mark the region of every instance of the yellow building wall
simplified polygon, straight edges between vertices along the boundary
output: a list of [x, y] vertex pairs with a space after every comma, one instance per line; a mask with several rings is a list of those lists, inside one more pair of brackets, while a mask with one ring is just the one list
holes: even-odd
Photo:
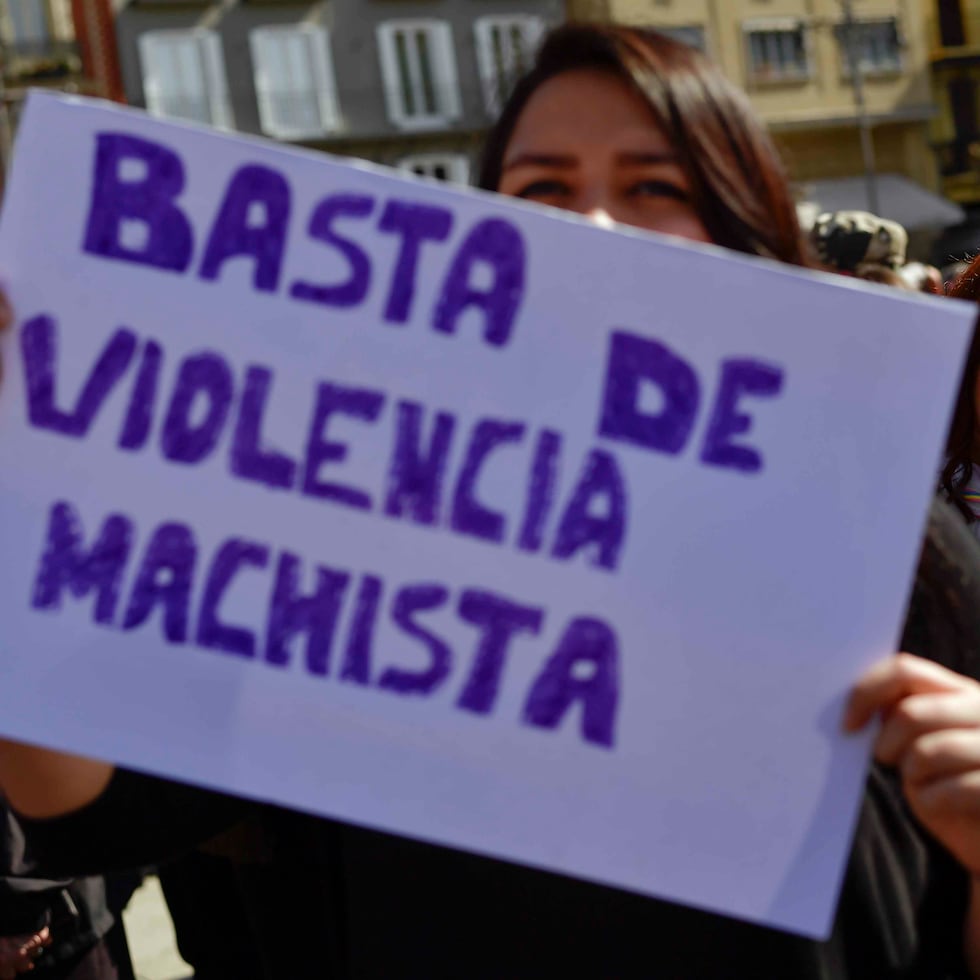
[[[567, 0], [570, 17], [588, 19], [603, 16], [616, 22], [656, 27], [701, 26], [705, 31], [708, 53], [736, 83], [743, 87], [787, 154], [791, 172], [801, 180], [852, 175], [863, 172], [855, 118], [854, 92], [834, 29], [842, 23], [840, 0], [600, 0]], [[927, 0], [854, 0], [857, 20], [896, 17], [903, 42], [901, 71], [864, 77], [866, 107], [874, 122], [878, 171], [903, 173], [932, 188], [938, 188], [937, 172], [926, 122], [935, 113], [931, 87]], [[761, 81], [751, 77], [746, 38], [747, 28], [782, 19], [803, 21], [810, 58], [810, 75], [802, 80]]]
[[[942, 43], [936, 6], [933, 2], [926, 7], [924, 32], [929, 50], [937, 114], [931, 126], [931, 140], [940, 148], [958, 139], [969, 139], [968, 134], [956, 132], [948, 86], [953, 78], [971, 79], [974, 86], [980, 91], [980, 0], [961, 0], [965, 44], [945, 49]], [[971, 145], [969, 154], [959, 154], [959, 160], [940, 180], [942, 190], [945, 195], [964, 204], [980, 204], [980, 139]], [[980, 118], [976, 123], [980, 129]]]
[[[857, 129], [834, 128], [808, 131], [791, 131], [774, 134], [775, 140], [794, 180], [803, 182], [821, 179], [853, 176], [865, 172]], [[935, 157], [923, 133], [910, 125], [881, 125], [874, 130], [874, 141], [876, 168], [879, 173], [901, 173], [927, 187], [936, 185]]]

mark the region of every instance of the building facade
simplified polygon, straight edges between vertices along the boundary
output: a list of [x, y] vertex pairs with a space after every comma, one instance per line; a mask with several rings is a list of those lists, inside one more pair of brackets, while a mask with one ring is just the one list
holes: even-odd
[[930, 58], [933, 75], [935, 96], [939, 110], [933, 132], [944, 194], [967, 205], [980, 205], [980, 0], [929, 0], [926, 36], [930, 44]]
[[[745, 89], [779, 144], [794, 179], [803, 187], [812, 182], [842, 181], [863, 174], [864, 168], [843, 3], [835, 0], [567, 0], [571, 17], [601, 18], [659, 28], [705, 50], [739, 86]], [[907, 179], [930, 191], [939, 189], [936, 159], [930, 140], [930, 121], [936, 113], [931, 91], [928, 42], [924, 32], [925, 0], [854, 0], [850, 44], [859, 63], [867, 117], [872, 127], [876, 171]]]
[[128, 101], [161, 116], [190, 119], [233, 130], [365, 158], [431, 176], [463, 182], [470, 180], [475, 152], [503, 94], [529, 58], [544, 29], [563, 18], [563, 0], [224, 0], [220, 3], [167, 0], [130, 0], [119, 12], [116, 24], [123, 77]]
[[18, 116], [28, 89], [32, 87], [45, 87], [117, 100], [122, 97], [122, 86], [117, 60], [112, 11], [109, 0], [0, 0], [0, 187], [12, 146], [12, 138]]

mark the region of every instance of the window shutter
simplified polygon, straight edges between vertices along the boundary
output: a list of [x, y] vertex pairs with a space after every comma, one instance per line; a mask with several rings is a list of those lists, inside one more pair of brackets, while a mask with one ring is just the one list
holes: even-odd
[[217, 33], [208, 31], [199, 33], [199, 43], [203, 60], [205, 78], [212, 125], [222, 129], [232, 129], [234, 125], [227, 84], [221, 40]]
[[432, 24], [431, 34], [434, 57], [434, 71], [437, 88], [440, 113], [446, 120], [451, 121], [459, 119], [462, 113], [452, 29], [448, 23]]
[[545, 31], [545, 22], [539, 17], [522, 15], [513, 17], [480, 17], [474, 23], [475, 46], [485, 108], [490, 115], [496, 116], [518, 77], [530, 67], [538, 45]]
[[340, 121], [326, 29], [307, 24], [288, 27], [258, 28], [251, 32], [250, 39], [261, 125], [264, 132], [285, 139], [313, 138], [338, 128]]
[[403, 129], [437, 128], [459, 118], [462, 112], [452, 31], [448, 23], [431, 20], [401, 20], [382, 23], [377, 28], [378, 49], [388, 117], [393, 124]]
[[14, 44], [30, 45], [45, 41], [50, 35], [46, 10], [44, 0], [7, 0], [7, 6], [11, 27], [11, 39]]
[[138, 44], [147, 110], [156, 115], [193, 121], [228, 129], [234, 127], [228, 95], [220, 37], [210, 30], [148, 32], [140, 36]]

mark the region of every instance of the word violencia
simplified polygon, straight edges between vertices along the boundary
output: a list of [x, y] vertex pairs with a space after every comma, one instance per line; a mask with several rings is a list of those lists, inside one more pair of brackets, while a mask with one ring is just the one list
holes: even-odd
[[[581, 552], [592, 566], [612, 571], [617, 569], [629, 525], [626, 471], [613, 453], [601, 447], [588, 450], [570, 492], [557, 500], [564, 441], [560, 432], [545, 428], [531, 434], [529, 424], [512, 419], [478, 418], [470, 426], [453, 480], [447, 479], [453, 444], [463, 426], [451, 411], [434, 411], [413, 400], [392, 400], [381, 390], [320, 380], [315, 386], [301, 459], [263, 446], [263, 424], [275, 378], [271, 367], [249, 364], [240, 379], [227, 359], [217, 352], [190, 353], [179, 362], [169, 398], [159, 392], [165, 350], [155, 339], [142, 343], [132, 331], [120, 327], [111, 335], [89, 372], [72, 409], [57, 406], [57, 327], [53, 318], [43, 315], [28, 319], [19, 331], [30, 425], [74, 439], [85, 439], [110, 395], [132, 373], [129, 398], [117, 440], [118, 449], [135, 453], [149, 446], [155, 427], [159, 428], [159, 453], [170, 463], [195, 467], [215, 455], [226, 431], [232, 429], [227, 464], [231, 477], [349, 508], [450, 531], [498, 545], [509, 541], [520, 550], [566, 561]], [[688, 442], [700, 402], [694, 370], [659, 342], [619, 332], [612, 335], [598, 435], [671, 455], [680, 452]], [[749, 418], [736, 409], [741, 394], [772, 395], [778, 392], [782, 374], [757, 362], [725, 361], [701, 455], [701, 461], [753, 473], [763, 465], [759, 452], [730, 438], [748, 428]], [[329, 434], [330, 421], [339, 416], [373, 427], [384, 419], [393, 436], [384, 488], [379, 495], [335, 477], [351, 447]], [[482, 475], [498, 454], [507, 450], [524, 452], [527, 469], [523, 513], [510, 515], [481, 501], [476, 492]], [[659, 384], [667, 407], [656, 417], [639, 411], [639, 386], [644, 379]], [[549, 537], [545, 528], [556, 513], [559, 519]]]
[[[159, 391], [165, 352], [156, 340], [141, 342], [131, 330], [119, 329], [111, 335], [89, 371], [72, 408], [58, 407], [57, 330], [52, 317], [40, 316], [26, 321], [20, 332], [29, 425], [37, 429], [81, 441], [90, 433], [110, 396], [128, 380], [129, 392], [115, 445], [124, 452], [156, 451], [169, 464], [190, 467], [206, 464], [227, 444], [222, 460], [231, 478], [272, 490], [292, 492], [323, 503], [463, 535], [496, 545], [510, 543], [525, 553], [543, 553], [561, 562], [582, 554], [592, 566], [614, 572], [620, 559], [628, 524], [627, 486], [622, 466], [611, 452], [598, 448], [588, 451], [567, 494], [558, 493], [566, 453], [562, 434], [544, 427], [535, 433], [522, 421], [482, 417], [467, 426], [452, 412], [431, 410], [416, 401], [392, 399], [379, 390], [321, 381], [312, 386], [309, 414], [302, 424], [304, 448], [297, 457], [264, 446], [264, 421], [276, 384], [272, 368], [251, 364], [239, 376], [227, 359], [215, 352], [193, 353], [180, 360], [169, 394]], [[331, 423], [342, 417], [368, 430], [383, 423], [390, 434], [386, 474], [380, 491], [357, 486], [343, 471], [352, 446], [331, 433]], [[527, 472], [523, 505], [512, 514], [477, 495], [482, 476], [503, 452], [522, 453]], [[458, 441], [463, 451], [451, 452]]]
[[[187, 644], [285, 669], [292, 663], [294, 646], [303, 643], [305, 673], [406, 696], [428, 698], [445, 687], [457, 663], [457, 651], [423, 619], [455, 605], [456, 616], [478, 632], [469, 670], [454, 706], [477, 715], [491, 715], [496, 707], [512, 640], [520, 636], [535, 638], [545, 625], [545, 610], [483, 589], [460, 588], [455, 604], [450, 588], [434, 582], [412, 583], [390, 590], [380, 576], [315, 566], [316, 586], [304, 593], [299, 584], [304, 571], [301, 557], [282, 549], [276, 557], [268, 544], [233, 537], [221, 542], [205, 566], [193, 529], [179, 522], [162, 523], [149, 535], [124, 604], [120, 594], [135, 547], [136, 524], [128, 515], [108, 514], [89, 548], [76, 507], [60, 500], [50, 510], [46, 541], [33, 588], [31, 605], [38, 610], [58, 610], [66, 593], [80, 599], [94, 593], [93, 618], [100, 625], [130, 631], [141, 627], [159, 609], [166, 644]], [[619, 654], [616, 634], [606, 622], [593, 617], [572, 617], [530, 686], [521, 711], [523, 724], [544, 729], [558, 729], [568, 714], [580, 707], [580, 728], [583, 741], [612, 749], [619, 696]], [[243, 624], [227, 622], [220, 614], [221, 603], [239, 575], [267, 572], [272, 567], [272, 583], [263, 635]], [[387, 619], [423, 655], [424, 663], [417, 669], [375, 663], [374, 638], [388, 592]], [[348, 624], [333, 667], [335, 634], [345, 603], [349, 607]]]

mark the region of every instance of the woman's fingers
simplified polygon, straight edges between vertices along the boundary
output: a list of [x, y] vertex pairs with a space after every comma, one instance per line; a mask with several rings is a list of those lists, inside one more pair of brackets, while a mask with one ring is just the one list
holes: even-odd
[[844, 718], [844, 728], [848, 731], [857, 731], [866, 726], [878, 712], [887, 713], [902, 699], [919, 694], [955, 692], [967, 685], [975, 683], [939, 665], [905, 653], [901, 653], [874, 666], [856, 684], [849, 699]]
[[[969, 785], [973, 777], [965, 778], [972, 773], [980, 780], [980, 727], [939, 730], [920, 737], [909, 748], [900, 762], [900, 772], [904, 783], [908, 789], [926, 793], [930, 785], [962, 777], [961, 786]], [[975, 803], [980, 809], [980, 797]]]
[[901, 654], [870, 669], [854, 688], [845, 714], [844, 727], [853, 731], [862, 728], [878, 713], [884, 719], [876, 740], [875, 755], [879, 762], [899, 769], [906, 799], [923, 826], [973, 874], [980, 874], [980, 683], [909, 654]]
[[5, 292], [0, 286], [0, 332], [10, 326], [13, 320], [13, 311]]
[[905, 789], [909, 804], [918, 819], [973, 876], [980, 876], [980, 772], [975, 763], [973, 768], [919, 785], [906, 783]]
[[32, 952], [50, 945], [51, 941], [50, 930], [46, 925], [41, 931], [30, 936], [25, 943], [23, 947], [25, 951]]
[[887, 713], [876, 741], [875, 758], [885, 765], [897, 766], [916, 741], [929, 733], [949, 729], [976, 729], [980, 724], [980, 685], [965, 685], [959, 690], [949, 692], [909, 695], [901, 700]]

